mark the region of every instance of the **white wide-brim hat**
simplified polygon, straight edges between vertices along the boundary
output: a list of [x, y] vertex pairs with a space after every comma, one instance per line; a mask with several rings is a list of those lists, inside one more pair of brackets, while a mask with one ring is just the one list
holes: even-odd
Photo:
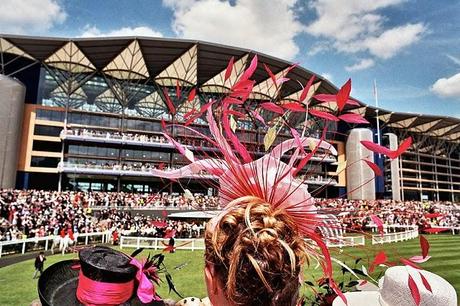
[[[414, 281], [420, 294], [420, 302], [419, 306], [457, 306], [457, 296], [454, 287], [441, 277], [428, 271], [420, 270], [407, 266], [396, 266], [387, 269], [384, 276], [379, 282], [379, 291], [345, 292], [348, 306], [416, 306], [415, 302], [408, 284], [409, 274]], [[339, 296], [332, 303], [333, 306], [344, 306], [346, 305]], [[431, 288], [432, 293], [427, 289], [423, 283], [420, 274], [424, 276]]]

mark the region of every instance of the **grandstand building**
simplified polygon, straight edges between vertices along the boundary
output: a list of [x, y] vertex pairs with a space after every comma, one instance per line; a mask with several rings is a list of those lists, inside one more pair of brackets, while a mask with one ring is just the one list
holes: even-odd
[[[291, 63], [253, 51], [198, 41], [139, 37], [75, 39], [31, 37], [7, 35], [0, 36], [0, 186], [5, 188], [123, 191], [141, 192], [179, 191], [183, 182], [193, 191], [215, 193], [216, 178], [211, 175], [199, 175], [171, 184], [153, 176], [149, 170], [153, 167], [179, 167], [187, 162], [162, 136], [161, 119], [175, 123], [184, 121], [184, 115], [193, 109], [198, 109], [210, 99], [225, 94], [245, 69], [255, 54], [259, 56], [259, 65], [253, 77], [256, 83], [251, 99], [256, 108], [258, 102], [276, 99], [286, 101], [298, 99], [303, 85], [314, 73], [299, 66], [289, 70]], [[379, 198], [460, 201], [460, 122], [458, 118], [402, 113], [379, 109], [359, 101], [359, 105], [347, 105], [345, 110], [363, 115], [372, 123], [364, 126], [332, 122], [328, 123], [327, 139], [337, 148], [338, 156], [330, 156], [325, 152], [319, 152], [312, 167], [308, 169], [306, 181], [317, 196], [334, 197], [347, 193], [350, 198]], [[371, 170], [357, 164], [338, 174], [337, 167], [346, 160], [348, 164], [370, 153], [356, 143], [365, 138], [395, 148], [400, 141], [410, 135], [415, 139], [410, 150], [394, 161], [386, 160], [381, 156], [373, 156], [385, 173], [383, 177], [354, 191], [354, 186], [365, 181]], [[247, 119], [237, 121], [237, 134], [256, 156], [265, 153], [263, 141], [266, 129], [248, 114]], [[174, 128], [173, 137], [194, 149], [211, 155], [214, 149], [202, 139], [181, 128]], [[316, 80], [308, 96], [321, 93], [332, 94], [337, 92], [337, 88], [321, 76], [316, 74]], [[267, 65], [277, 76], [289, 78], [278, 95], [274, 85], [262, 64]], [[324, 126], [324, 121], [308, 118], [308, 135], [318, 137]], [[229, 79], [224, 83], [225, 70], [231, 57], [235, 59], [234, 69]], [[299, 114], [290, 124], [302, 129], [305, 119], [305, 114]], [[174, 118], [168, 113], [166, 93], [178, 111]], [[202, 117], [194, 123], [195, 128], [206, 133], [206, 121]], [[318, 109], [335, 106], [312, 102], [310, 107]], [[194, 100], [187, 102], [187, 96], [193, 88], [197, 93]], [[290, 137], [282, 131], [276, 142]], [[270, 115], [260, 111], [267, 121], [271, 120]]]

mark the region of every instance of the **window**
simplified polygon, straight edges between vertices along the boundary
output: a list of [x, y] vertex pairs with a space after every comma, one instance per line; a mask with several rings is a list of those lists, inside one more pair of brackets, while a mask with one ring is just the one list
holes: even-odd
[[34, 167], [35, 167], [56, 168], [60, 160], [59, 158], [51, 157], [44, 157], [32, 156], [31, 161], [31, 166]]
[[41, 125], [35, 125], [34, 131], [34, 135], [50, 136], [59, 137], [62, 129], [62, 127], [49, 126]]
[[41, 109], [37, 109], [36, 112], [36, 117], [37, 119], [46, 120], [63, 122], [64, 118], [64, 112], [53, 110]]
[[59, 152], [61, 152], [61, 148], [62, 146], [60, 142], [43, 141], [35, 140], [33, 142], [33, 146], [32, 150], [37, 151]]

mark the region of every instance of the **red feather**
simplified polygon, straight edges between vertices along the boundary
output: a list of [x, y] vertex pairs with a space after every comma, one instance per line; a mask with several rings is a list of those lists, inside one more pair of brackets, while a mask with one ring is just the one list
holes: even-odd
[[[315, 95], [313, 98], [324, 103], [335, 102], [336, 102], [337, 97], [336, 95], [326, 94], [317, 94], [319, 95]], [[348, 99], [346, 102], [347, 105], [360, 106], [359, 102], [356, 101], [352, 99]]]
[[383, 223], [381, 219], [375, 215], [370, 215], [371, 220], [374, 222], [377, 227], [377, 228], [379, 232], [379, 233], [383, 235]]
[[400, 262], [404, 264], [405, 265], [410, 266], [416, 269], [421, 270], [421, 267], [420, 267], [414, 263], [409, 260], [408, 260], [404, 258], [400, 258]]
[[327, 112], [320, 111], [311, 109], [311, 110], [308, 111], [310, 114], [316, 117], [317, 117], [331, 121], [339, 121], [339, 119], [335, 116]]
[[424, 257], [420, 255], [415, 255], [417, 256], [413, 256], [409, 258], [409, 260], [415, 263], [419, 264], [423, 263], [427, 261], [432, 257], [430, 256], [428, 256]]
[[301, 105], [298, 103], [293, 102], [291, 103], [287, 103], [280, 105], [284, 108], [295, 112], [306, 112], [306, 109]]
[[374, 163], [368, 160], [364, 160], [374, 173], [377, 176], [382, 176], [383, 174], [380, 168]]
[[188, 101], [191, 101], [195, 98], [196, 94], [196, 88], [194, 88], [196, 87], [192, 88], [188, 96]]
[[[234, 148], [239, 154], [243, 159], [245, 163], [248, 163], [252, 161], [252, 159], [250, 155], [245, 146], [244, 147], [238, 138], [232, 131], [230, 125], [229, 117], [224, 115], [223, 117], [222, 115], [222, 125], [225, 132], [225, 133], [233, 145]], [[224, 112], [228, 111], [227, 110], [224, 105]]]
[[203, 114], [207, 111], [210, 106], [213, 106], [211, 105], [215, 102], [211, 100], [210, 101], [202, 106], [200, 110], [200, 113]]
[[189, 118], [184, 124], [184, 126], [187, 126], [194, 122], [194, 121], [205, 113], [208, 109], [208, 108], [212, 106], [212, 104], [216, 101], [210, 100], [209, 101], [209, 102], [202, 106], [199, 112], [194, 116]]
[[180, 99], [181, 95], [181, 91], [179, 81], [180, 80], [176, 80], [176, 95], [177, 99]]
[[304, 148], [302, 142], [301, 142], [299, 133], [294, 128], [290, 128], [291, 133], [293, 136], [297, 145], [299, 148], [300, 152], [304, 153]]
[[405, 152], [412, 144], [412, 137], [408, 137], [403, 141], [395, 152], [396, 156], [391, 159], [394, 159], [396, 158]]
[[367, 124], [370, 122], [361, 116], [361, 115], [353, 113], [347, 113], [337, 117], [340, 119], [348, 123], [357, 123], [355, 124], [363, 123]]
[[250, 65], [243, 74], [240, 79], [240, 81], [248, 80], [252, 75], [257, 67], [258, 61], [258, 57], [256, 53], [251, 61], [251, 63]]
[[165, 252], [170, 252], [175, 251], [176, 247], [172, 246], [169, 246], [169, 245], [165, 247], [162, 252], [167, 253]]
[[299, 102], [302, 103], [306, 98], [308, 94], [310, 88], [312, 84], [315, 79], [315, 75], [312, 75], [311, 77], [303, 89], [299, 99]]
[[242, 118], [246, 117], [246, 115], [238, 111], [234, 110], [226, 110], [225, 113], [227, 115], [233, 115], [237, 117]]
[[170, 98], [166, 88], [163, 88], [163, 91], [165, 98], [167, 106], [170, 112], [170, 113], [174, 115], [176, 112], [176, 110], [173, 103], [172, 102]]
[[229, 104], [235, 104], [240, 105], [244, 103], [244, 101], [243, 100], [231, 97], [228, 97], [224, 98], [222, 102]]
[[234, 61], [234, 57], [231, 57], [227, 66], [225, 74], [224, 81], [227, 81], [231, 75], [233, 70]]
[[415, 303], [417, 306], [420, 305], [421, 298], [419, 290], [416, 284], [411, 275], [409, 275], [408, 280], [408, 285], [411, 291], [411, 294], [413, 298]]
[[374, 271], [375, 267], [381, 264], [382, 264], [386, 263], [388, 259], [384, 251], [380, 251], [376, 256], [374, 260], [371, 264], [369, 270], [370, 274], [371, 273]]
[[448, 228], [429, 228], [422, 230], [427, 233], [437, 233], [441, 232], [450, 231], [450, 229]]
[[276, 113], [281, 114], [281, 115], [285, 113], [284, 112], [283, 108], [282, 108], [274, 103], [270, 102], [264, 102], [266, 103], [261, 103], [260, 106], [261, 107], [266, 110]]
[[195, 120], [201, 116], [201, 113], [196, 113], [195, 115], [190, 117], [190, 118], [187, 119], [186, 117], [185, 120], [186, 118], [187, 120], [184, 124], [184, 126], [187, 126], [194, 122]]
[[270, 69], [266, 64], [263, 64], [264, 68], [272, 80], [276, 87], [278, 86], [277, 84], [276, 77]]
[[426, 289], [432, 293], [432, 289], [431, 286], [428, 281], [425, 277], [420, 271], [419, 273], [421, 277], [422, 281], [422, 282]]
[[419, 236], [421, 249], [422, 250], [422, 254], [423, 258], [427, 257], [428, 255], [429, 250], [430, 246], [429, 242], [427, 240], [424, 236], [421, 235]]
[[162, 238], [167, 239], [174, 237], [175, 233], [176, 235], [176, 230], [172, 229], [173, 230], [167, 230], [165, 233], [164, 237]]
[[337, 99], [336, 97], [337, 104], [339, 111], [342, 111], [345, 105], [349, 99], [350, 94], [351, 90], [351, 79], [349, 79], [341, 88], [337, 94]]
[[265, 125], [266, 125], [264, 118], [256, 111], [254, 110], [255, 111], [251, 111], [251, 112], [255, 118]]
[[388, 156], [392, 154], [392, 152], [391, 150], [387, 148], [374, 143], [375, 142], [369, 141], [361, 141], [361, 143], [364, 147], [373, 152], [382, 154]]
[[157, 220], [153, 221], [152, 220], [151, 225], [156, 227], [161, 228], [167, 227], [167, 223], [164, 221], [155, 221]]
[[412, 139], [413, 138], [409, 137], [408, 138], [404, 140], [398, 148], [397, 150], [393, 151], [387, 148], [374, 143], [371, 141], [360, 141], [362, 142], [360, 143], [368, 149], [376, 153], [379, 153], [387, 156], [391, 159], [395, 159], [405, 152], [411, 145], [412, 143]]
[[183, 116], [186, 120], [193, 115], [194, 115], [198, 112], [194, 109], [192, 109], [192, 110], [188, 112]]
[[240, 103], [242, 103], [249, 97], [252, 92], [253, 86], [254, 88], [255, 81], [247, 79], [238, 81], [233, 87], [232, 86], [231, 92], [228, 97], [227, 97], [223, 100], [232, 99], [238, 99], [241, 101], [235, 101], [230, 103], [242, 104]]

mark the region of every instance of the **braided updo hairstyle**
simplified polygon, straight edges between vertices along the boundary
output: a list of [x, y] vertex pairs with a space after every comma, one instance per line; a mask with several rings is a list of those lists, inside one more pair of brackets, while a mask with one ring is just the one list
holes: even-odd
[[205, 236], [206, 251], [205, 256], [207, 263], [214, 266], [214, 273], [223, 288], [227, 300], [236, 305], [296, 305], [299, 295], [300, 280], [299, 278], [305, 258], [305, 242], [299, 235], [296, 227], [289, 215], [282, 210], [275, 210], [267, 203], [257, 197], [247, 196], [236, 200], [230, 204], [231, 209], [214, 224], [208, 224]]

